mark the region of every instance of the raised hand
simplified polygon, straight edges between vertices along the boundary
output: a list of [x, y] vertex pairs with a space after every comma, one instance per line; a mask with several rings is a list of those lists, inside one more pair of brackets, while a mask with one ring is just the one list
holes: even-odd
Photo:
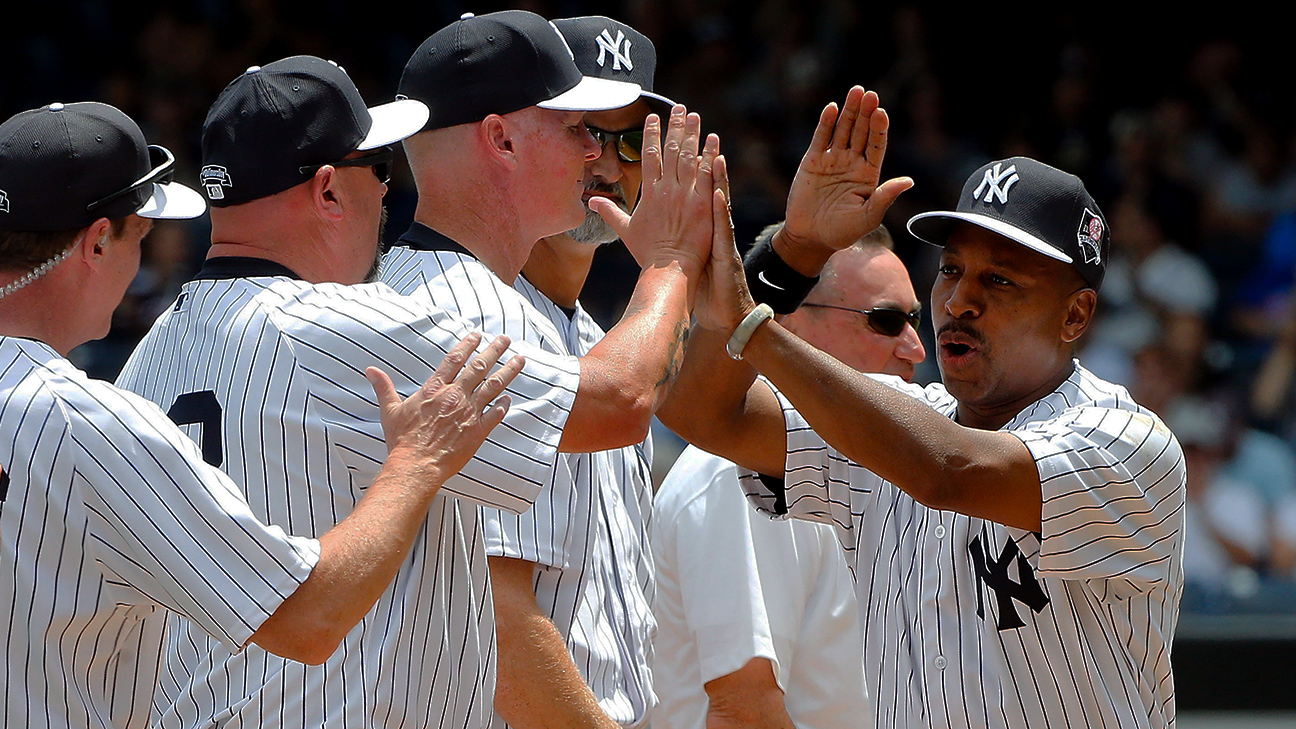
[[882, 163], [886, 150], [889, 120], [875, 93], [856, 85], [848, 93], [840, 114], [836, 103], [829, 103], [823, 111], [811, 142], [799, 166], [789, 192], [783, 236], [786, 242], [795, 246], [821, 246], [834, 250], [844, 249], [880, 225], [887, 210], [898, 196], [913, 184], [910, 178], [896, 178], [880, 184]]
[[472, 332], [450, 350], [428, 380], [408, 398], [401, 400], [387, 374], [375, 367], [368, 367], [365, 373], [377, 397], [390, 457], [411, 458], [426, 475], [425, 483], [437, 488], [465, 465], [495, 426], [502, 422], [511, 401], [503, 391], [522, 369], [525, 359], [515, 356], [493, 373], [489, 374], [511, 342], [506, 336], [496, 337], [480, 354], [472, 355], [482, 338], [480, 333]]
[[742, 263], [736, 248], [729, 198], [729, 183], [725, 157], [717, 156], [713, 166], [714, 188], [712, 196], [713, 235], [709, 261], [699, 288], [697, 306], [694, 311], [696, 321], [699, 327], [730, 333], [755, 305], [748, 289]]
[[661, 135], [661, 121], [655, 114], [646, 119], [642, 163], [643, 182], [639, 201], [631, 217], [608, 200], [595, 196], [589, 205], [612, 226], [640, 265], [645, 267], [673, 261], [682, 262], [689, 274], [697, 274], [706, 264], [711, 249], [711, 196], [713, 188], [712, 168], [719, 151], [719, 139], [714, 135], [708, 136], [699, 153], [700, 117], [694, 113], [688, 113], [683, 105], [676, 105], [670, 114], [664, 141]]

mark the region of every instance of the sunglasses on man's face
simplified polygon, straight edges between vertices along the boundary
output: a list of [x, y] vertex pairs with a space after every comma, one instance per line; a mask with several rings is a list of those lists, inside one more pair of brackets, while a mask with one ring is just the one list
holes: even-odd
[[640, 162], [642, 158], [643, 134], [642, 129], [636, 129], [619, 132], [612, 132], [587, 125], [587, 129], [599, 144], [601, 149], [605, 149], [609, 142], [615, 142], [614, 148], [620, 160], [626, 162]]
[[385, 184], [390, 181], [392, 170], [394, 153], [391, 147], [380, 147], [368, 153], [355, 157], [318, 165], [307, 165], [299, 167], [299, 172], [304, 175], [312, 175], [326, 164], [333, 167], [370, 167], [379, 181]]
[[865, 310], [829, 305], [809, 303], [804, 303], [800, 306], [806, 307], [832, 309], [856, 313], [865, 316], [868, 326], [875, 332], [881, 335], [891, 337], [899, 336], [904, 331], [906, 324], [912, 326], [916, 331], [921, 321], [921, 308], [908, 312], [899, 309], [883, 307]]

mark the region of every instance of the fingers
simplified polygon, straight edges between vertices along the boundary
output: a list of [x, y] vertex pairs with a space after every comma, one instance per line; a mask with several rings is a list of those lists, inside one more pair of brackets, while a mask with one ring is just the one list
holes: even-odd
[[488, 408], [484, 410], [478, 422], [482, 439], [492, 430], [502, 422], [508, 411], [511, 405], [511, 400], [508, 395], [502, 395]]
[[687, 112], [683, 105], [678, 104], [673, 107], [668, 121], [664, 139], [662, 145], [662, 166], [661, 179], [670, 180], [678, 179], [677, 174], [680, 152], [684, 137]]
[[698, 174], [698, 151], [700, 136], [700, 116], [695, 113], [690, 113], [685, 117], [684, 132], [679, 151], [679, 155], [676, 169], [677, 179], [686, 189], [691, 188], [697, 180]]
[[736, 253], [735, 237], [729, 200], [729, 183], [727, 173], [727, 164], [723, 156], [718, 156], [715, 163], [714, 174], [716, 183], [712, 198], [713, 240], [712, 257], [723, 260]]
[[722, 192], [726, 202], [727, 208], [730, 197], [730, 190], [729, 179], [727, 173], [727, 159], [722, 155], [717, 155], [713, 163], [713, 180], [715, 189]]
[[708, 135], [699, 159], [697, 179], [695, 183], [696, 189], [705, 191], [709, 193], [714, 184], [714, 169], [715, 161], [719, 154], [719, 136], [713, 133]]
[[[865, 92], [861, 101], [861, 111], [859, 119], [854, 125], [850, 140], [850, 148], [853, 152], [860, 153], [865, 151], [870, 138], [874, 123], [879, 111], [885, 119], [885, 112], [879, 108], [879, 99], [874, 91]], [[862, 91], [862, 87], [854, 87]]]
[[[501, 335], [495, 338], [484, 350], [473, 358], [454, 380], [454, 383], [459, 385], [466, 391], [470, 393], [476, 390], [485, 379], [511, 342], [507, 336]], [[434, 385], [434, 379], [429, 379], [428, 386]]]
[[642, 151], [642, 173], [644, 182], [649, 183], [655, 182], [660, 179], [663, 173], [662, 166], [661, 133], [661, 118], [655, 114], [649, 114], [645, 121], [644, 134], [644, 141]]
[[473, 396], [479, 403], [479, 409], [486, 403], [494, 400], [502, 394], [507, 387], [521, 371], [525, 364], [525, 360], [522, 356], [518, 355], [513, 357], [495, 372], [479, 387], [474, 391]]
[[624, 242], [632, 217], [609, 199], [601, 196], [594, 196], [589, 199], [589, 207], [603, 219]]
[[834, 128], [838, 115], [838, 107], [834, 101], [825, 106], [821, 114], [806, 155], [808, 157], [812, 155], [821, 155], [827, 151], [833, 136]]
[[862, 87], [854, 86], [849, 91], [839, 117], [836, 123], [831, 144], [831, 149], [840, 150], [848, 148], [850, 144], [852, 133], [861, 114], [862, 100], [864, 93]]
[[881, 168], [885, 154], [887, 145], [889, 125], [889, 117], [884, 109], [878, 108], [871, 116], [868, 126], [869, 129], [867, 147], [864, 151], [866, 160], [870, 166], [877, 170]]
[[385, 412], [391, 407], [401, 402], [399, 396], [389, 376], [379, 368], [371, 366], [365, 369], [365, 374], [375, 393], [380, 411]]
[[436, 379], [441, 383], [448, 383], [453, 381], [481, 341], [482, 336], [481, 332], [470, 332], [446, 354], [429, 379], [429, 382]]

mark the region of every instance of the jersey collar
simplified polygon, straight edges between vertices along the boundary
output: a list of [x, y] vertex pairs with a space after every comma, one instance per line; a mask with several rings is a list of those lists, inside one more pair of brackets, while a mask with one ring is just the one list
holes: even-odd
[[228, 256], [207, 259], [192, 280], [219, 280], [243, 278], [276, 277], [284, 277], [296, 280], [301, 280], [300, 276], [288, 268], [274, 261], [252, 257]]
[[460, 244], [435, 230], [421, 223], [414, 221], [405, 233], [396, 241], [395, 245], [406, 247], [416, 250], [434, 252], [442, 251], [458, 253], [476, 259], [476, 256]]

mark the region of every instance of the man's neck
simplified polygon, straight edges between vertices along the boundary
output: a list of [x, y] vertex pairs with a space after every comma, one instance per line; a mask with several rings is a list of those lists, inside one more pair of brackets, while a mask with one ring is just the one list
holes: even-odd
[[480, 200], [480, 204], [469, 204], [443, 196], [420, 195], [413, 220], [433, 229], [463, 246], [505, 283], [511, 284], [524, 267], [535, 241], [527, 239], [520, 229], [516, 213], [490, 204], [487, 200]]
[[565, 234], [540, 239], [536, 244], [522, 271], [528, 281], [556, 305], [570, 309], [575, 307], [589, 273], [597, 245], [580, 243]]
[[80, 293], [74, 289], [53, 285], [48, 281], [38, 281], [27, 288], [16, 292], [0, 300], [0, 336], [16, 337], [42, 342], [64, 357], [74, 348], [90, 338], [78, 335], [70, 325], [77, 314], [69, 311], [68, 302], [79, 302]]
[[1075, 371], [1074, 361], [1068, 358], [1064, 367], [1060, 367], [1052, 378], [1025, 394], [1006, 402], [981, 405], [959, 402], [956, 417], [958, 423], [966, 427], [984, 430], [998, 430], [1010, 422], [1026, 408], [1057, 390]]

